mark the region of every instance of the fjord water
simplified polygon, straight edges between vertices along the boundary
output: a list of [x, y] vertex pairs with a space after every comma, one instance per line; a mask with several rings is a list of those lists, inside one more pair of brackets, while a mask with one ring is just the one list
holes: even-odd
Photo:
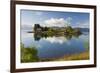
[[21, 33], [21, 41], [24, 45], [26, 47], [33, 47], [35, 46], [38, 52], [37, 54], [40, 60], [41, 59], [52, 59], [62, 57], [66, 55], [72, 55], [82, 53], [86, 51], [87, 51], [87, 49], [85, 45], [86, 44], [88, 44], [89, 47], [89, 32], [83, 31], [82, 30], [82, 34], [78, 36], [66, 36], [68, 37], [64, 36], [59, 36], [45, 37], [37, 36], [33, 33], [29, 33], [27, 32], [31, 30], [22, 30]]

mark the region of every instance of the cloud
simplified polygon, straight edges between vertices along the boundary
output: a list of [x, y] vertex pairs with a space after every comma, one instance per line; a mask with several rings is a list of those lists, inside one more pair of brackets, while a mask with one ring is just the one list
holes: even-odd
[[86, 28], [89, 28], [89, 22], [79, 22], [75, 25], [78, 25], [74, 27]]
[[48, 41], [53, 44], [53, 43], [57, 43], [62, 44], [68, 40], [64, 37], [49, 37], [44, 40]]
[[68, 17], [67, 19], [61, 18], [52, 18], [44, 21], [45, 26], [52, 27], [52, 26], [59, 27], [67, 27], [70, 23], [71, 18]]
[[70, 18], [69, 16], [66, 20], [67, 25], [70, 25], [72, 20], [71, 16]]

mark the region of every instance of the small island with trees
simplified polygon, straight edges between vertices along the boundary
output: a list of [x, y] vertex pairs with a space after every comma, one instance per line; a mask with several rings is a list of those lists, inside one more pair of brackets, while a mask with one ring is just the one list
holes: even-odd
[[49, 36], [65, 36], [65, 35], [67, 36], [72, 35], [70, 36], [74, 35], [72, 36], [78, 36], [82, 34], [82, 31], [81, 33], [80, 28], [72, 28], [71, 26], [63, 27], [53, 27], [55, 26], [51, 27], [43, 27], [39, 25], [41, 24], [34, 24], [34, 26], [33, 31], [28, 32], [31, 33], [32, 33], [32, 32], [36, 34], [36, 35]]

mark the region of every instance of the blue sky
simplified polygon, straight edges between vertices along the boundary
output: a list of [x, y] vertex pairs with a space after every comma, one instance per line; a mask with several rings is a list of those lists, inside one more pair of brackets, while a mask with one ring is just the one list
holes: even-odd
[[89, 27], [89, 15], [90, 17], [89, 13], [84, 13], [80, 12], [82, 13], [76, 12], [65, 12], [51, 11], [42, 11], [36, 10], [38, 11], [34, 10], [21, 10], [21, 25], [26, 26], [35, 26], [33, 25], [37, 23], [40, 24], [42, 26], [50, 26], [48, 27], [53, 26], [64, 27], [69, 25], [73, 27], [90, 28]]

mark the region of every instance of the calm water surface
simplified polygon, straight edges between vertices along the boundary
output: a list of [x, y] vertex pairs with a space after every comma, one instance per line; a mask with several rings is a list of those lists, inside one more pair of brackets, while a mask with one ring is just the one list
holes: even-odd
[[78, 53], [85, 52], [87, 50], [85, 46], [85, 43], [88, 43], [89, 39], [89, 33], [87, 32], [83, 32], [83, 34], [79, 36], [69, 36], [67, 37], [63, 36], [59, 36], [45, 37], [36, 37], [34, 33], [29, 33], [27, 32], [31, 30], [22, 30], [21, 33], [21, 41], [24, 45], [26, 47], [30, 47], [35, 46], [37, 48], [38, 52], [38, 56], [40, 59], [57, 58], [61, 57], [65, 55], [70, 55]]

